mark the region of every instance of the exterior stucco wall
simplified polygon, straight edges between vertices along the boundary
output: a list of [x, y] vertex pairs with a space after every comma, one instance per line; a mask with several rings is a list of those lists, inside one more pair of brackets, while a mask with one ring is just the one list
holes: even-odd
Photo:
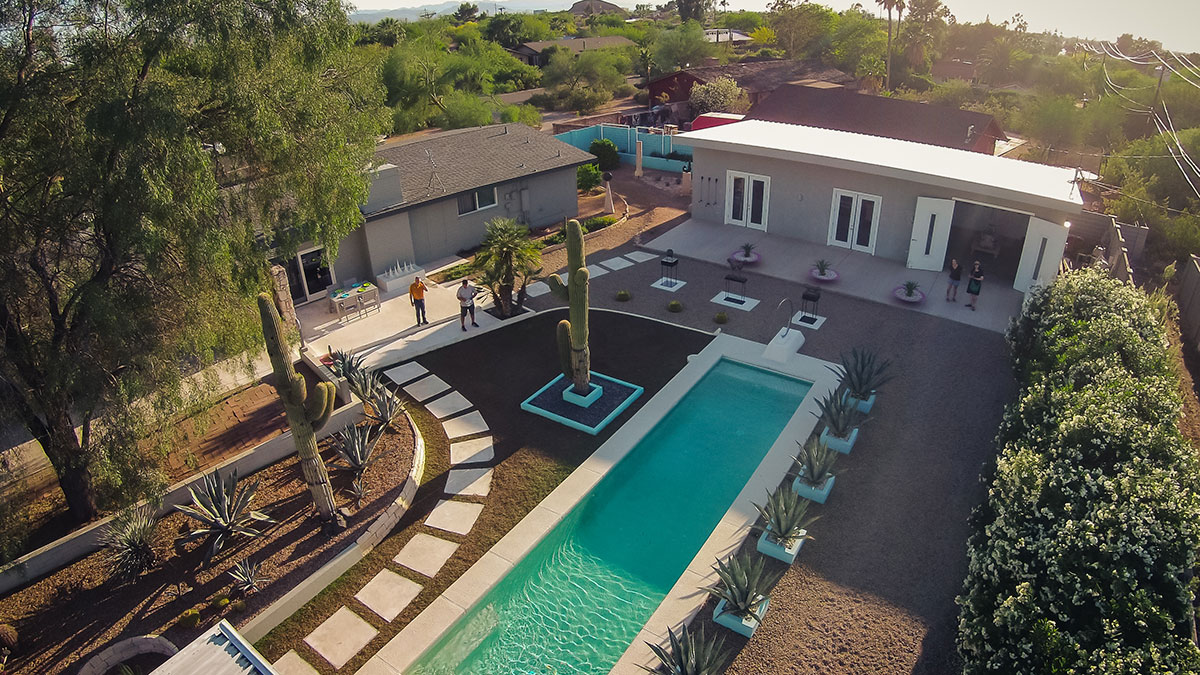
[[906, 262], [918, 197], [967, 200], [1033, 214], [1051, 222], [1062, 223], [1071, 219], [1068, 213], [1035, 207], [1016, 201], [999, 199], [969, 192], [858, 172], [777, 159], [698, 147], [694, 147], [692, 216], [713, 222], [725, 222], [726, 171], [733, 170], [771, 177], [766, 231], [821, 244], [827, 243], [835, 188], [881, 197], [874, 255]]
[[362, 281], [372, 277], [371, 267], [367, 263], [365, 235], [362, 227], [352, 232], [339, 243], [338, 257], [333, 265], [334, 273], [338, 285], [343, 284], [345, 280], [353, 278]]

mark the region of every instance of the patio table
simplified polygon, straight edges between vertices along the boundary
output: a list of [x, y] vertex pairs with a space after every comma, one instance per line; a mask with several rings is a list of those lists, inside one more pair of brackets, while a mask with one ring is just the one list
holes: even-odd
[[348, 287], [333, 290], [329, 292], [330, 312], [337, 312], [339, 321], [352, 311], [356, 311], [361, 308], [373, 306], [379, 308], [379, 288], [370, 282], [365, 281]]

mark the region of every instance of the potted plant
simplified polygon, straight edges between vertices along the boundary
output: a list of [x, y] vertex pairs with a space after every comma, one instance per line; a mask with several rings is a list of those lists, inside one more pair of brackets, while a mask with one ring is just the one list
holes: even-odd
[[719, 561], [715, 569], [721, 581], [717, 589], [707, 589], [710, 594], [719, 599], [713, 613], [714, 622], [746, 637], [751, 637], [765, 616], [769, 603], [769, 592], [782, 576], [782, 572], [772, 573], [764, 569], [765, 559], [760, 556], [753, 557], [746, 552], [732, 557], [726, 562]]
[[923, 291], [919, 290], [919, 283], [915, 281], [910, 280], [905, 282], [901, 285], [894, 289], [893, 293], [896, 298], [904, 302], [916, 304], [924, 301], [925, 295]]
[[674, 675], [717, 675], [726, 659], [723, 636], [707, 640], [702, 625], [697, 633], [690, 633], [687, 624], [684, 623], [678, 636], [668, 626], [668, 639], [669, 649], [664, 649], [661, 645], [646, 642], [660, 662], [658, 668], [641, 667], [648, 672], [655, 673], [661, 672], [660, 668], [665, 668], [665, 672]]
[[837, 452], [830, 450], [826, 444], [814, 438], [804, 445], [797, 443], [800, 448], [800, 454], [794, 458], [799, 465], [799, 471], [792, 487], [799, 496], [818, 503], [824, 504], [834, 484], [836, 478], [831, 470], [838, 456]]
[[838, 391], [833, 391], [817, 402], [820, 409], [819, 417], [825, 426], [818, 440], [830, 449], [843, 454], [849, 454], [857, 439], [861, 415], [855, 403]]
[[835, 281], [838, 277], [838, 273], [832, 269], [832, 263], [825, 259], [818, 259], [814, 264], [810, 271], [810, 276], [819, 281]]
[[768, 499], [765, 505], [754, 504], [767, 525], [757, 541], [756, 550], [763, 554], [789, 564], [794, 561], [805, 540], [813, 539], [807, 533], [807, 527], [820, 516], [807, 516], [807, 509], [810, 501], [799, 497], [794, 491], [785, 486], [779, 486], [773, 493], [769, 493]]
[[887, 372], [891, 365], [891, 361], [887, 359], [880, 359], [876, 353], [870, 350], [862, 349], [855, 347], [849, 356], [841, 354], [841, 366], [829, 366], [830, 370], [840, 377], [845, 396], [854, 401], [859, 411], [863, 413], [869, 413], [875, 401], [876, 390], [892, 378]]
[[755, 247], [754, 243], [746, 242], [740, 246], [739, 250], [734, 252], [730, 257], [735, 261], [746, 264], [753, 264], [759, 262], [761, 258], [760, 254], [754, 251]]

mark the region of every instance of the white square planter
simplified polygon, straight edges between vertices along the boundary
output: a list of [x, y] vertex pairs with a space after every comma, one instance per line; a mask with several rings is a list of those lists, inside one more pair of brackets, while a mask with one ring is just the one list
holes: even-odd
[[752, 636], [760, 624], [769, 604], [769, 599], [764, 599], [754, 614], [756, 618], [742, 618], [725, 611], [726, 600], [719, 601], [713, 612], [713, 622], [748, 638]]
[[815, 488], [805, 483], [798, 477], [793, 482], [792, 488], [800, 497], [805, 498], [817, 503], [824, 504], [831, 491], [835, 481], [836, 476], [829, 476], [821, 488]]
[[832, 436], [827, 428], [822, 431], [820, 437], [820, 441], [825, 444], [830, 449], [843, 454], [849, 454], [851, 450], [856, 442], [859, 432], [858, 428], [853, 429], [849, 437], [845, 438]]
[[866, 414], [870, 412], [876, 400], [876, 395], [873, 391], [869, 398], [865, 400], [850, 396], [849, 390], [843, 393], [843, 399], [848, 397], [856, 403], [856, 407], [859, 412]]
[[600, 385], [593, 383], [589, 383], [590, 389], [588, 395], [582, 395], [575, 393], [571, 385], [561, 393], [564, 401], [586, 408], [589, 407], [603, 395], [603, 389]]
[[771, 531], [769, 527], [759, 536], [756, 546], [756, 550], [763, 554], [789, 564], [793, 563], [799, 551], [803, 545], [807, 534], [807, 530], [801, 530], [796, 539], [790, 547], [785, 547], [768, 538]]

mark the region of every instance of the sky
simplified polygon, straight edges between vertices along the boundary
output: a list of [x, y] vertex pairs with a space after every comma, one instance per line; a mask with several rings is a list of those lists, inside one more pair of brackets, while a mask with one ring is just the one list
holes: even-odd
[[[1124, 32], [1161, 41], [1167, 49], [1200, 52], [1200, 0], [942, 0], [959, 21], [980, 22], [989, 16], [994, 23], [999, 23], [1017, 13], [1023, 14], [1032, 31], [1057, 30], [1067, 35], [1114, 40]], [[350, 0], [360, 10], [392, 9], [432, 4], [435, 0]], [[769, 0], [730, 0], [730, 9], [764, 10]], [[855, 0], [826, 0], [821, 3], [840, 11], [854, 4]], [[859, 0], [868, 10], [876, 8], [874, 0]], [[616, 0], [618, 4], [632, 6], [636, 0]], [[472, 0], [483, 6], [489, 3]]]

